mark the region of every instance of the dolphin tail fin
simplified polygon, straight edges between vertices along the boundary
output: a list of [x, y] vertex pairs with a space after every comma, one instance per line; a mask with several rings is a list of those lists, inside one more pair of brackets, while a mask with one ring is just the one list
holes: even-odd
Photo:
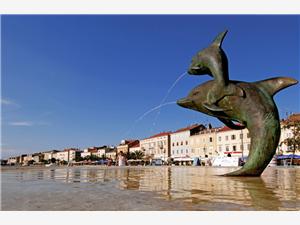
[[264, 90], [272, 96], [273, 96], [278, 92], [283, 89], [296, 84], [299, 82], [295, 79], [287, 77], [274, 77], [276, 78], [272, 78], [256, 82], [255, 82], [258, 86]]

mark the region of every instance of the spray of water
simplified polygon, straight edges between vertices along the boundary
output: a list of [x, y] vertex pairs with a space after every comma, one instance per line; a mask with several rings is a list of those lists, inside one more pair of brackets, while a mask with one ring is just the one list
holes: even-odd
[[124, 133], [123, 137], [124, 135], [124, 137], [128, 135], [133, 128], [134, 128], [136, 124], [146, 117], [147, 115], [156, 110], [160, 109], [160, 108], [165, 106], [167, 105], [176, 104], [175, 100], [174, 102], [169, 102], [161, 104], [152, 108], [144, 113], [136, 120], [134, 122], [128, 131]]
[[[175, 81], [168, 90], [164, 97], [163, 98], [160, 104], [161, 105], [163, 105], [171, 92], [176, 85], [187, 73], [188, 72], [185, 72], [181, 74]], [[158, 110], [153, 122], [153, 126], [151, 130], [152, 133], [153, 128], [156, 124], [156, 123], [161, 111], [161, 108], [158, 109], [160, 110]]]

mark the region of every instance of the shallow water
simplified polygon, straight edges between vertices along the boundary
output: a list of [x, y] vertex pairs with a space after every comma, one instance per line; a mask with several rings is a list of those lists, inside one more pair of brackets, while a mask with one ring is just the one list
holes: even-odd
[[84, 166], [86, 167], [73, 167], [10, 169], [3, 169], [1, 173], [2, 197], [1, 202], [2, 210], [88, 210], [92, 211], [103, 210], [207, 210], [300, 210], [300, 168], [290, 168], [268, 167], [260, 178], [239, 178], [216, 176], [237, 169], [235, 168], [189, 167], [119, 167]]

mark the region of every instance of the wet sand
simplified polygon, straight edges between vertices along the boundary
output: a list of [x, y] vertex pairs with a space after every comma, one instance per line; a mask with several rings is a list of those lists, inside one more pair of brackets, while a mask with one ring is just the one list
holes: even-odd
[[2, 196], [1, 201], [1, 210], [41, 210], [52, 211], [59, 210], [64, 211], [87, 210], [92, 211], [115, 210], [151, 210], [158, 211], [165, 210], [169, 211], [198, 210], [218, 211], [229, 210], [300, 210], [300, 168], [268, 167], [260, 177], [240, 178], [217, 176], [234, 170], [237, 168], [205, 167], [116, 167], [92, 166], [77, 166], [75, 167], [60, 167], [52, 168], [38, 167], [27, 168], [2, 168], [1, 175]]

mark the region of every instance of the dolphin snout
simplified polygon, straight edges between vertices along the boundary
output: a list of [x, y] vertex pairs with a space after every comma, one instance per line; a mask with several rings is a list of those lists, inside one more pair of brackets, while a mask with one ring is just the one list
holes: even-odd
[[197, 71], [201, 68], [196, 66], [191, 66], [188, 71], [188, 74], [193, 75], [197, 75]]
[[178, 105], [186, 108], [190, 108], [192, 105], [192, 101], [190, 99], [186, 98], [182, 98], [178, 100], [177, 103]]

